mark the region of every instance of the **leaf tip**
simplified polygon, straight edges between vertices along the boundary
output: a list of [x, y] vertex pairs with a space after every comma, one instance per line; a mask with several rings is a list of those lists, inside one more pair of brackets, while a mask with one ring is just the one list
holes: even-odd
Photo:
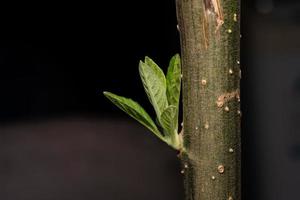
[[154, 67], [152, 66], [157, 66], [155, 67], [159, 68], [157, 64], [154, 60], [147, 56], [145, 56], [144, 63], [148, 65]]
[[107, 98], [112, 101], [112, 99], [113, 99], [115, 95], [112, 93], [107, 91], [103, 91], [103, 95]]
[[177, 53], [173, 56], [178, 59], [179, 57], [180, 59], [180, 55], [181, 54]]
[[141, 59], [139, 62], [139, 66], [143, 65], [144, 63]]
[[108, 95], [109, 97], [110, 92], [106, 91], [103, 91], [103, 95], [107, 97]]
[[146, 65], [142, 60], [140, 60], [139, 65], [139, 72], [141, 77], [143, 73], [143, 72], [145, 68], [145, 64]]
[[145, 56], [144, 62], [145, 60], [145, 62], [153, 60], [148, 56]]
[[178, 53], [174, 55], [171, 59], [171, 61], [176, 62], [180, 62], [180, 55]]

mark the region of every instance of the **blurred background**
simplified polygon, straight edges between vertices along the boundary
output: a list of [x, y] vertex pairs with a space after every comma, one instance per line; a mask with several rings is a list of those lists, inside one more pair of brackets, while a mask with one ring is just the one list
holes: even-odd
[[[165, 70], [171, 56], [179, 51], [179, 36], [177, 32], [174, 0], [153, 0], [149, 1], [119, 1], [87, 2], [48, 1], [1, 4], [0, 65], [0, 200], [97, 200], [101, 199], [114, 200], [183, 200], [182, 178], [175, 151], [155, 138], [144, 128], [128, 117], [103, 98], [102, 91], [107, 90], [138, 100], [153, 115], [152, 111], [144, 92], [138, 74], [138, 61], [147, 55], [157, 61]], [[300, 196], [300, 122], [300, 2], [295, 0], [242, 0], [242, 7], [242, 93], [243, 191], [243, 200], [298, 200]]]

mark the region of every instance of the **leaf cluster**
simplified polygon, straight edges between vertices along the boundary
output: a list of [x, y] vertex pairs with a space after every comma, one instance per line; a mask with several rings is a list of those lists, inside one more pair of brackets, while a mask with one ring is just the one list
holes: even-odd
[[153, 60], [148, 57], [145, 57], [144, 61], [140, 61], [139, 66], [139, 72], [144, 88], [149, 100], [153, 107], [156, 114], [156, 124], [140, 104], [131, 99], [116, 95], [110, 92], [104, 92], [104, 95], [114, 104], [130, 116], [135, 119], [147, 128], [160, 139], [172, 147], [177, 150], [181, 150], [182, 146], [182, 140], [178, 132], [178, 122], [179, 104], [181, 85], [181, 67], [180, 56], [177, 54], [171, 58], [166, 76], [158, 65]]

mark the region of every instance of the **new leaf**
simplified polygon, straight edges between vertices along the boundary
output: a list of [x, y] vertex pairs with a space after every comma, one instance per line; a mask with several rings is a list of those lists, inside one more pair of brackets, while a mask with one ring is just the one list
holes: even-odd
[[104, 92], [104, 95], [114, 104], [129, 115], [135, 119], [146, 127], [151, 131], [159, 138], [164, 141], [166, 140], [164, 138], [153, 121], [146, 111], [136, 102], [128, 98], [122, 97], [109, 92]]
[[180, 98], [181, 82], [181, 64], [180, 57], [177, 53], [170, 61], [166, 78], [167, 84], [167, 97], [169, 105], [171, 105], [175, 106], [177, 110], [175, 120], [176, 120], [175, 125], [176, 131], [178, 128], [178, 120], [179, 102]]
[[160, 117], [162, 112], [167, 108], [168, 104], [166, 93], [166, 79], [164, 74], [162, 70], [158, 67], [156, 63], [148, 57], [145, 58], [145, 64], [141, 61], [139, 66], [139, 70], [140, 76], [142, 80], [145, 91], [149, 99], [149, 100], [153, 106], [159, 121], [160, 123]]
[[177, 108], [174, 106], [172, 105], [170, 106], [164, 110], [161, 116], [161, 124], [164, 130], [165, 138], [168, 143], [176, 149], [179, 141], [178, 140], [178, 136], [176, 124], [177, 124]]

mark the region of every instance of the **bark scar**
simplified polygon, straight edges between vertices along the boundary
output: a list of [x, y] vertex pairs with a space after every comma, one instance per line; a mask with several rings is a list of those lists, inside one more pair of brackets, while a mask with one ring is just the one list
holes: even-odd
[[240, 101], [240, 92], [238, 88], [237, 90], [223, 94], [219, 96], [216, 102], [216, 103], [218, 107], [222, 107], [225, 103], [230, 101], [231, 100], [235, 98], [239, 101]]
[[205, 49], [209, 48], [208, 47], [208, 40], [207, 35], [208, 35], [207, 31], [207, 27], [206, 18], [205, 19], [205, 24], [204, 22], [202, 28], [203, 26], [203, 31], [204, 41]]
[[223, 12], [221, 7], [220, 0], [204, 0], [204, 3], [207, 16], [209, 14], [214, 14], [216, 17], [217, 26], [216, 24], [216, 31], [214, 32], [217, 32], [224, 23], [224, 19]]

